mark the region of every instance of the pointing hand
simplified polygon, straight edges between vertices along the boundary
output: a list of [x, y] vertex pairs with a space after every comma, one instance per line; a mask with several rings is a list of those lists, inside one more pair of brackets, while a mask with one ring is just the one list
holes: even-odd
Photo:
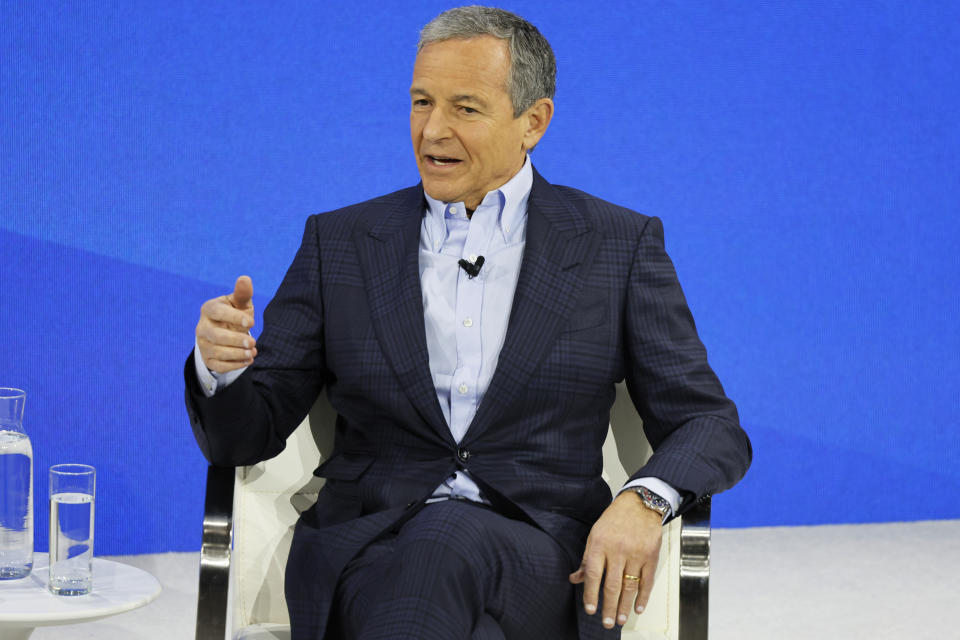
[[250, 365], [257, 354], [254, 338], [248, 334], [254, 323], [254, 308], [252, 303], [253, 287], [251, 279], [247, 276], [240, 276], [236, 281], [233, 293], [208, 300], [202, 305], [200, 318], [196, 328], [197, 343], [204, 363], [210, 370], [222, 373]]

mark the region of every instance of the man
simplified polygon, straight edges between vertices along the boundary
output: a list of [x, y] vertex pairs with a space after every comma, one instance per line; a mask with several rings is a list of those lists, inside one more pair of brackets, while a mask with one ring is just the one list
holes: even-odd
[[[250, 464], [275, 455], [324, 387], [339, 416], [334, 455], [316, 471], [327, 480], [317, 502], [298, 522], [287, 568], [286, 591], [294, 638], [616, 638], [631, 609], [641, 612], [652, 587], [663, 521], [707, 494], [732, 486], [750, 465], [750, 446], [731, 404], [710, 368], [663, 243], [661, 222], [546, 181], [533, 170], [528, 154], [543, 136], [553, 115], [555, 64], [551, 48], [535, 27], [506, 11], [466, 6], [443, 13], [422, 30], [411, 86], [411, 134], [422, 185], [309, 219], [301, 246], [264, 318], [265, 328], [257, 342], [247, 333], [253, 323], [251, 280], [240, 277], [232, 294], [208, 301], [202, 307], [194, 351], [185, 368], [188, 410], [199, 445], [214, 465]], [[602, 452], [616, 382], [625, 378], [655, 453], [612, 502], [601, 476]]]

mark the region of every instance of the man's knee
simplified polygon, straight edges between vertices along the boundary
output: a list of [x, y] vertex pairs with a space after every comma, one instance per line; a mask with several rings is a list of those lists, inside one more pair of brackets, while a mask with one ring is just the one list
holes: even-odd
[[490, 615], [485, 613], [479, 617], [471, 635], [470, 640], [506, 640], [504, 633], [497, 620]]

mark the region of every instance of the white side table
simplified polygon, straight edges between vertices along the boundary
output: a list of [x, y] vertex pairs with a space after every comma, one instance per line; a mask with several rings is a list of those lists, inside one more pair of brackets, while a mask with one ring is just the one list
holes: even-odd
[[146, 605], [157, 597], [161, 590], [161, 585], [152, 575], [138, 568], [99, 558], [93, 558], [93, 588], [90, 594], [82, 596], [54, 596], [48, 590], [48, 568], [45, 554], [35, 554], [43, 562], [36, 562], [30, 576], [21, 580], [0, 581], [0, 640], [26, 640], [37, 626], [72, 624], [95, 620], [118, 614]]

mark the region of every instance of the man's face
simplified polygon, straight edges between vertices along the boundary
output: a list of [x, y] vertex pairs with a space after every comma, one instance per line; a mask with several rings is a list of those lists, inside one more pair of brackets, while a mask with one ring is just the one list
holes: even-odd
[[518, 172], [525, 160], [528, 120], [523, 116], [514, 119], [512, 103], [506, 89], [510, 59], [506, 41], [489, 36], [433, 42], [423, 47], [416, 58], [411, 89], [411, 134], [418, 167], [426, 193], [436, 199], [449, 202], [463, 202], [468, 209], [475, 209], [488, 191], [499, 188]]

